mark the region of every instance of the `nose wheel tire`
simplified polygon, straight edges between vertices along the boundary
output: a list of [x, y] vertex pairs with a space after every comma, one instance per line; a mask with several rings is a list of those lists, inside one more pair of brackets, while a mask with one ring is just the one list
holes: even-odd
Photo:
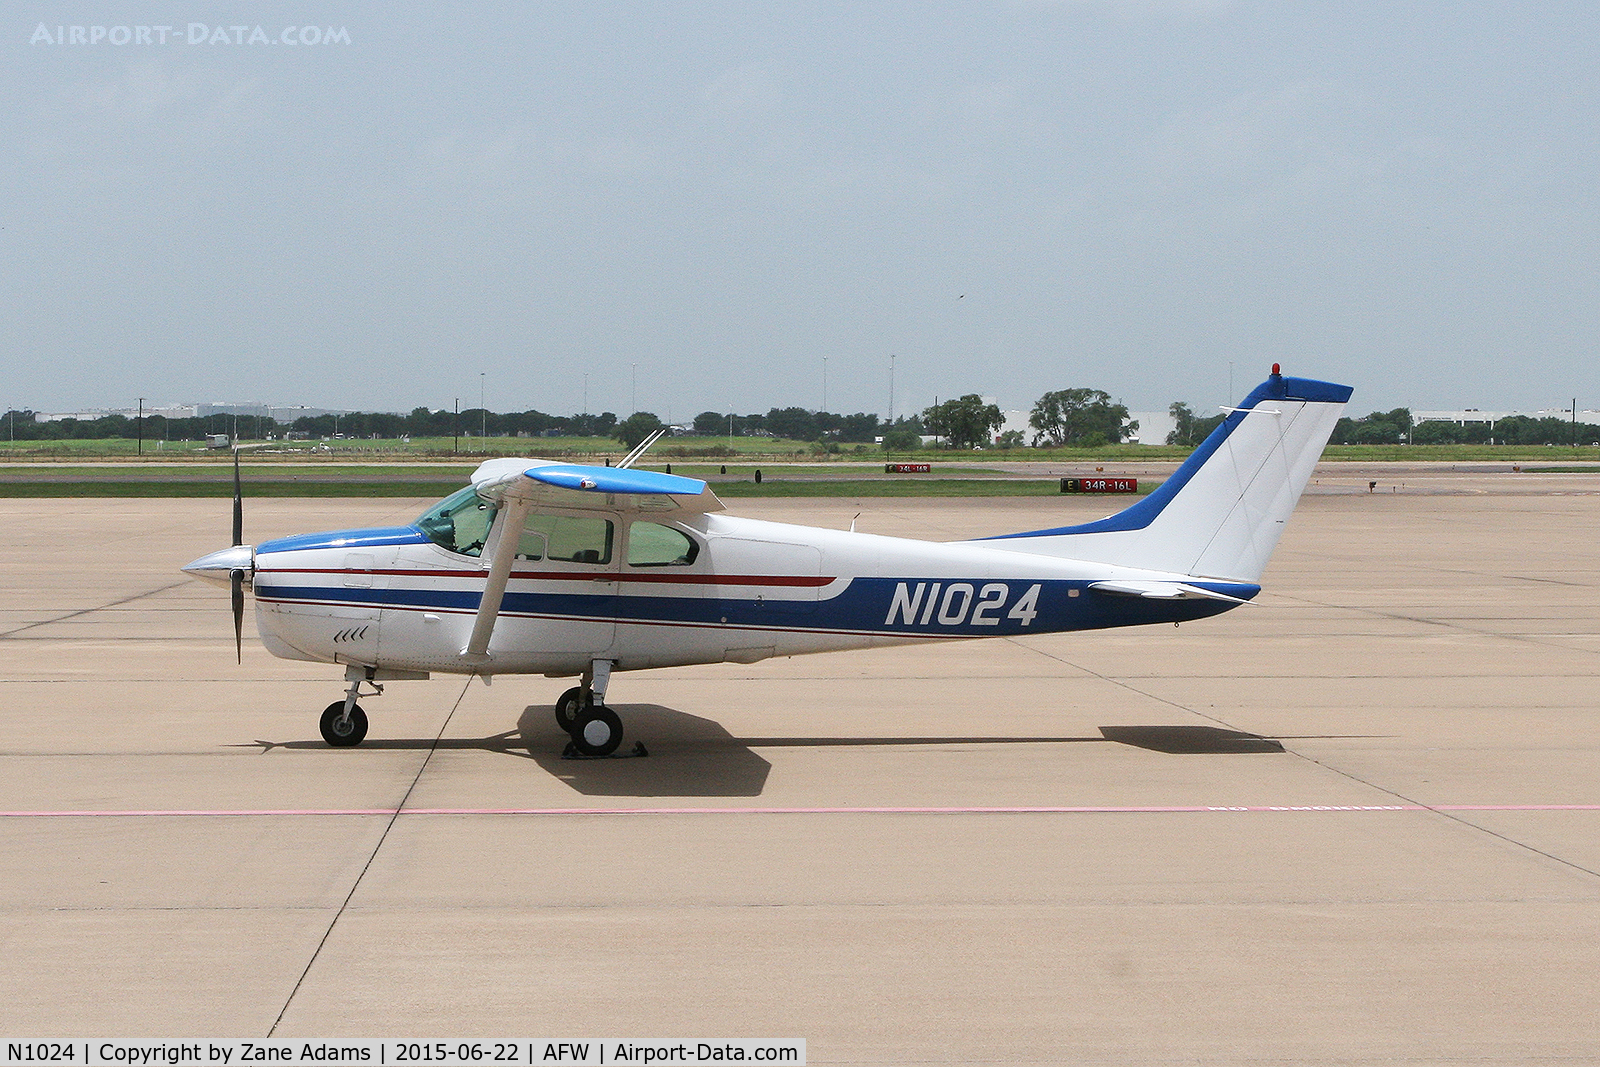
[[575, 722], [586, 701], [583, 687], [573, 687], [563, 693], [557, 701], [554, 708], [555, 720], [563, 731], [571, 733]]
[[601, 705], [592, 705], [579, 712], [570, 729], [573, 747], [579, 755], [586, 757], [602, 757], [612, 755], [621, 744], [623, 731], [620, 719], [611, 709]]
[[329, 705], [321, 715], [320, 732], [327, 744], [334, 747], [348, 747], [358, 745], [365, 738], [368, 728], [368, 719], [359, 705], [352, 706], [348, 719], [344, 719], [345, 700], [339, 700]]

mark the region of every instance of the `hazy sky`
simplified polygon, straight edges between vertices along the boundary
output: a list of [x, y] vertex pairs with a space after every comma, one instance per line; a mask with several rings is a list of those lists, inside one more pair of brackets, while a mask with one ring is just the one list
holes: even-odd
[[579, 411], [611, 411], [643, 409], [683, 421], [701, 410], [823, 404], [836, 411], [886, 411], [893, 353], [897, 412], [972, 391], [1024, 408], [1049, 389], [1091, 385], [1145, 410], [1181, 399], [1208, 410], [1258, 381], [1269, 366], [1355, 385], [1354, 409], [1600, 405], [1600, 6], [1589, 2], [1261, 3], [1200, 0], [798, 4], [561, 4], [192, 3], [38, 5], [0, 17], [0, 276], [0, 408], [123, 407], [137, 402], [248, 400], [379, 410], [477, 405], [481, 382], [494, 410]]

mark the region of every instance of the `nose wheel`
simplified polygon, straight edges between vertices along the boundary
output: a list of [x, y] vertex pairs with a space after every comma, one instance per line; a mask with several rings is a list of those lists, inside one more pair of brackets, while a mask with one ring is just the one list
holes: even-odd
[[345, 699], [331, 703], [322, 713], [319, 724], [321, 734], [326, 743], [334, 747], [348, 747], [360, 744], [368, 732], [368, 720], [360, 705], [351, 704], [347, 714]]

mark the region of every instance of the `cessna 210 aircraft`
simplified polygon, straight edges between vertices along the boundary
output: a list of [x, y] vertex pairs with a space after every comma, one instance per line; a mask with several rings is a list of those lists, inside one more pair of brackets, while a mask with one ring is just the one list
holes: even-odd
[[361, 686], [429, 677], [431, 672], [580, 678], [556, 703], [556, 719], [572, 738], [569, 754], [597, 758], [616, 752], [624, 729], [604, 700], [612, 673], [678, 665], [732, 662], [941, 639], [995, 637], [1194, 620], [1227, 611], [1256, 597], [1265, 565], [1352, 391], [1346, 386], [1271, 373], [1160, 487], [1122, 512], [1088, 523], [945, 544], [720, 515], [723, 505], [702, 480], [631, 468], [648, 441], [615, 468], [499, 458], [482, 463], [467, 486], [404, 526], [315, 533], [244, 546], [236, 452], [234, 544], [183, 567], [188, 574], [231, 587], [238, 651], [246, 587], [253, 589], [260, 640], [278, 657], [346, 665], [347, 694], [322, 712], [320, 731], [330, 746], [357, 745], [367, 733]]

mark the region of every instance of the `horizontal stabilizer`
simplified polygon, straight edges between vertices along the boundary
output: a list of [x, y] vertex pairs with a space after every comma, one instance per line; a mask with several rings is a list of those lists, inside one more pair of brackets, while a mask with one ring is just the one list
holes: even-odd
[[1103, 581], [1090, 584], [1089, 589], [1093, 592], [1106, 595], [1155, 599], [1206, 599], [1226, 602], [1237, 605], [1251, 603], [1249, 599], [1186, 583], [1163, 581]]

